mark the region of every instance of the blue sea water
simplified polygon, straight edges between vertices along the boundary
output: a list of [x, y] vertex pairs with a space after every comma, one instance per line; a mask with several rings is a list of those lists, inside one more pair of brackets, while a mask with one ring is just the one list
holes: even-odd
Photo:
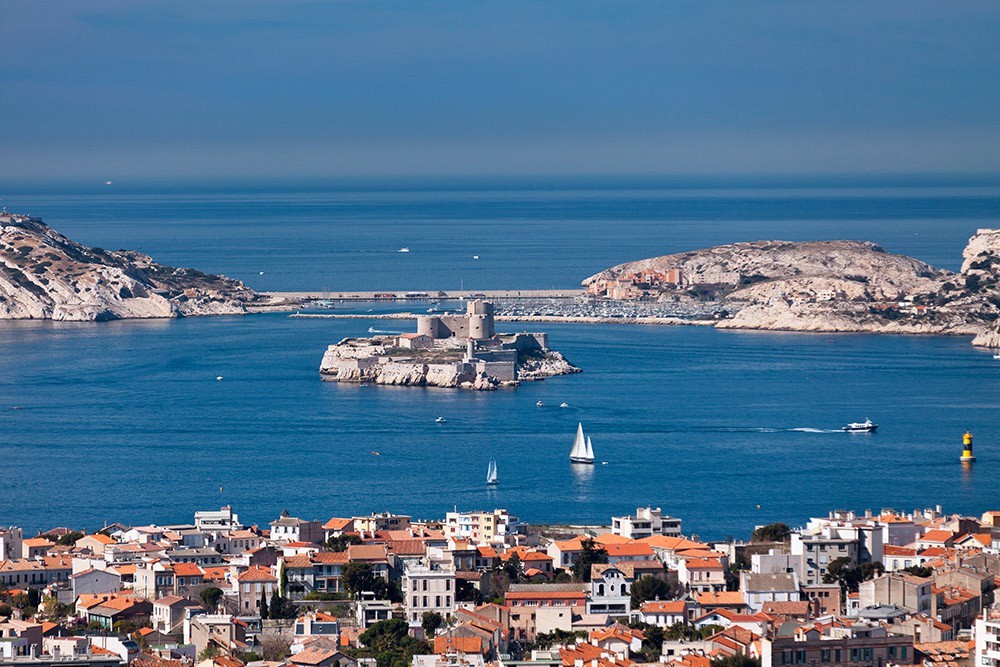
[[[193, 511], [231, 503], [246, 521], [268, 522], [283, 508], [310, 519], [388, 510], [435, 518], [452, 509], [506, 507], [529, 522], [602, 521], [650, 502], [685, 520], [685, 530], [708, 538], [746, 534], [755, 524], [779, 520], [794, 523], [836, 507], [906, 509], [940, 503], [948, 510], [974, 513], [997, 508], [1000, 465], [1000, 364], [961, 337], [835, 335], [718, 331], [709, 328], [550, 324], [550, 341], [585, 372], [488, 394], [449, 390], [341, 385], [321, 382], [316, 371], [326, 344], [388, 325], [385, 321], [296, 319], [273, 314], [147, 322], [76, 323], [14, 322], [0, 323], [0, 522], [36, 530], [58, 524], [97, 528], [105, 521], [188, 522]], [[979, 227], [999, 226], [1000, 189], [984, 187], [705, 188], [684, 189], [371, 190], [261, 193], [3, 194], [2, 205], [43, 217], [57, 229], [92, 246], [140, 248], [165, 263], [228, 273], [260, 289], [568, 288], [595, 271], [620, 261], [733, 241], [763, 238], [863, 238], [947, 268], [957, 268], [966, 239]], [[567, 455], [578, 420], [592, 436], [599, 464], [584, 471], [568, 464]], [[970, 471], [957, 462], [964, 429], [975, 431], [978, 461]], [[843, 434], [838, 426], [868, 416], [882, 424], [877, 434]], [[489, 490], [483, 482], [490, 455], [497, 458], [502, 484]]]

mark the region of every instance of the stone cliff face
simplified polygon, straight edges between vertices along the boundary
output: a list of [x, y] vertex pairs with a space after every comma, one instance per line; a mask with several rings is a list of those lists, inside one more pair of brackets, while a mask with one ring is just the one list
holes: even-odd
[[715, 325], [720, 328], [837, 332], [938, 333], [976, 335], [974, 344], [1000, 348], [1000, 332], [995, 325], [1000, 315], [1000, 230], [984, 229], [971, 238], [963, 254], [964, 260], [960, 274], [942, 270], [906, 256], [889, 253], [874, 243], [854, 241], [789, 242], [767, 241], [734, 244], [631, 262], [607, 269], [583, 281], [584, 285], [621, 280], [650, 271], [665, 273], [674, 268], [684, 273], [684, 283], [656, 291], [644, 286], [646, 297], [677, 300], [692, 299], [715, 300], [726, 316]]
[[239, 281], [190, 269], [173, 268], [157, 264], [144, 254], [130, 251], [108, 251], [81, 245], [50, 228], [37, 218], [4, 213], [0, 215], [0, 319], [41, 319], [91, 321], [134, 318], [165, 318], [189, 315], [234, 314], [246, 312], [246, 305], [260, 300], [261, 296]]

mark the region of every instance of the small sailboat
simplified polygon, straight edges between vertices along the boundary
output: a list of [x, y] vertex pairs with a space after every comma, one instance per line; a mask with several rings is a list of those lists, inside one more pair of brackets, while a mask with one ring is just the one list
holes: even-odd
[[594, 462], [594, 456], [592, 444], [590, 438], [584, 436], [584, 432], [582, 427], [582, 423], [578, 423], [578, 428], [570, 455], [570, 459], [572, 463], [588, 464], [592, 465]]
[[544, 407], [544, 403], [540, 400], [536, 402], [536, 407]]
[[498, 484], [498, 474], [497, 467], [495, 459], [492, 456], [489, 462], [487, 475], [486, 480], [487, 485], [494, 486]]
[[445, 423], [447, 420], [442, 416], [440, 416], [435, 419], [435, 423]]

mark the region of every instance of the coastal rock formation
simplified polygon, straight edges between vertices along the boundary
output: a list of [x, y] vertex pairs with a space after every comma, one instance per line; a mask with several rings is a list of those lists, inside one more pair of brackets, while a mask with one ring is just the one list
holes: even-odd
[[1000, 230], [983, 229], [968, 241], [960, 274], [940, 269], [915, 259], [889, 252], [874, 243], [858, 241], [827, 241], [807, 242], [763, 241], [734, 244], [640, 260], [612, 267], [582, 281], [592, 294], [625, 299], [651, 299], [663, 302], [715, 304], [717, 328], [837, 332], [975, 334], [974, 344], [1000, 348], [1000, 332], [994, 324], [1000, 315]]
[[174, 268], [155, 263], [149, 256], [133, 251], [110, 251], [84, 246], [53, 230], [37, 218], [5, 213], [0, 216], [0, 319], [40, 319], [90, 321], [135, 318], [166, 318], [190, 315], [237, 314], [246, 312], [246, 306], [263, 298], [239, 281], [190, 269]]

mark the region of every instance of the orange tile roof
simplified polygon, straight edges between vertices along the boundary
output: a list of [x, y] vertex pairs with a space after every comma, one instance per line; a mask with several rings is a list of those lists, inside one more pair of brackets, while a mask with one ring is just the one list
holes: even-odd
[[294, 664], [309, 665], [318, 665], [328, 660], [336, 655], [335, 651], [314, 648], [305, 650], [297, 654], [292, 655], [288, 660]]
[[238, 582], [276, 582], [277, 580], [267, 569], [260, 567], [253, 567], [238, 575]]
[[325, 530], [344, 530], [348, 527], [353, 525], [353, 519], [349, 518], [341, 518], [333, 517], [323, 524], [322, 528]]
[[189, 577], [194, 577], [203, 576], [204, 573], [200, 566], [194, 563], [175, 563], [173, 566], [173, 570], [176, 576]]
[[514, 592], [508, 591], [505, 595], [505, 600], [555, 600], [559, 599], [574, 600], [585, 600], [588, 594], [583, 591], [536, 592], [526, 591], [518, 591]]
[[673, 601], [648, 601], [641, 604], [640, 611], [644, 613], [662, 613], [673, 614], [684, 613], [687, 608], [687, 602], [683, 600], [675, 600]]
[[610, 558], [621, 557], [634, 557], [638, 556], [647, 557], [654, 557], [654, 553], [651, 546], [645, 543], [637, 542], [629, 542], [625, 543], [615, 543], [605, 544], [604, 547]]
[[44, 538], [37, 537], [35, 538], [29, 538], [22, 540], [22, 544], [29, 547], [43, 547], [54, 546], [55, 543]]
[[630, 538], [614, 534], [610, 532], [605, 532], [593, 538], [594, 542], [598, 544], [606, 547], [611, 544], [625, 544], [635, 541]]
[[883, 548], [883, 554], [886, 556], [916, 556], [917, 550], [912, 548], [890, 545], [885, 545]]
[[673, 537], [658, 535], [654, 535], [649, 537], [638, 540], [648, 544], [652, 547], [667, 550], [671, 550], [675, 551], [687, 549], [708, 549], [707, 545], [681, 537]]
[[469, 654], [481, 654], [485, 652], [485, 646], [482, 638], [477, 636], [470, 637], [434, 637], [433, 652], [436, 654], [441, 654], [453, 652], [457, 652]]
[[703, 606], [730, 606], [745, 605], [746, 603], [742, 593], [738, 591], [725, 591], [714, 593], [699, 593], [696, 598], [699, 604]]
[[954, 533], [952, 531], [940, 529], [930, 530], [923, 535], [917, 537], [917, 541], [928, 542], [938, 542], [943, 544], [950, 540], [954, 537]]

